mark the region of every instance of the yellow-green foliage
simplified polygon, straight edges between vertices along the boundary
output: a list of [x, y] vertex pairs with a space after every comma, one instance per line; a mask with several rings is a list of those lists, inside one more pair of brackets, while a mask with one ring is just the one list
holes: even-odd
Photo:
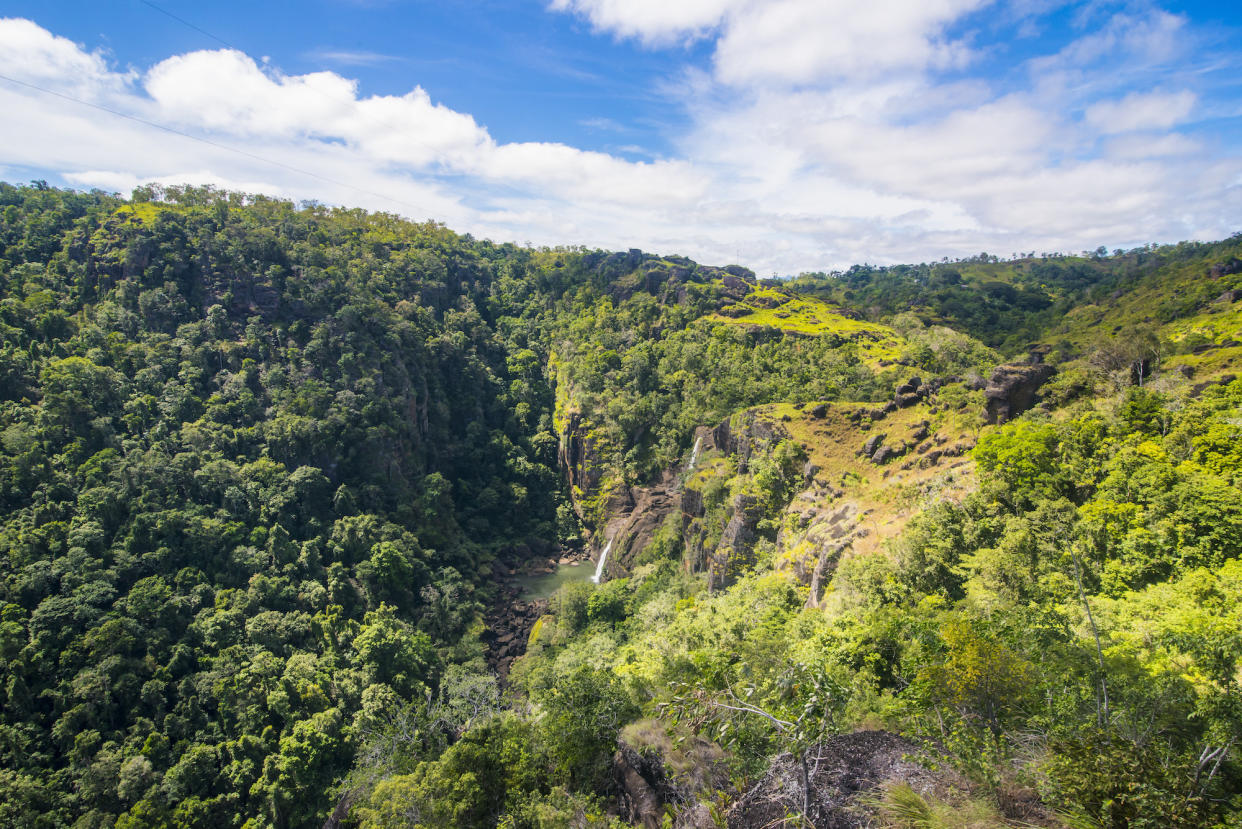
[[873, 366], [882, 360], [892, 361], [899, 357], [905, 344], [904, 339], [889, 327], [847, 317], [836, 307], [818, 299], [805, 297], [772, 288], [759, 287], [753, 290], [746, 297], [731, 308], [730, 314], [717, 314], [709, 317], [713, 322], [770, 328], [808, 336], [832, 335], [857, 343], [860, 359]]
[[1178, 342], [1197, 330], [1218, 342], [1227, 336], [1231, 327], [1235, 338], [1239, 327], [1237, 312], [1212, 302], [1214, 297], [1238, 282], [1237, 274], [1213, 281], [1207, 274], [1213, 264], [1242, 254], [1242, 238], [1215, 245], [1204, 253], [1170, 254], [1167, 263], [1108, 296], [1099, 298], [1093, 303], [1083, 302], [1068, 310], [1057, 325], [1046, 331], [1044, 339], [1048, 343], [1064, 339], [1080, 347], [1088, 347], [1109, 334], [1123, 339], [1137, 328], [1145, 326], [1155, 327], [1166, 340]]
[[140, 222], [144, 224], [151, 224], [160, 213], [170, 209], [170, 207], [149, 202], [135, 202], [118, 207], [113, 214], [125, 220]]
[[1242, 346], [1219, 347], [1221, 343], [1230, 341], [1242, 342], [1242, 301], [1230, 304], [1214, 303], [1204, 313], [1171, 323], [1161, 330], [1162, 336], [1180, 350], [1190, 351], [1197, 345], [1215, 345], [1198, 353], [1186, 353], [1175, 355], [1164, 362], [1165, 369], [1183, 365], [1193, 368], [1197, 376], [1209, 376], [1242, 366]]
[[1239, 633], [1242, 629], [1242, 561], [1232, 558], [1217, 571], [1206, 568], [1194, 569], [1179, 580], [1155, 584], [1115, 599], [1101, 599], [1099, 612], [1102, 624], [1115, 632], [1109, 656], [1143, 663], [1154, 676], [1164, 674], [1185, 679], [1203, 696], [1236, 692], [1237, 677], [1228, 675], [1229, 658], [1242, 648]]
[[673, 601], [651, 603], [645, 610], [649, 616], [640, 635], [624, 645], [613, 656], [617, 675], [638, 687], [662, 684], [670, 679], [679, 679], [686, 666], [700, 660], [716, 661], [734, 653], [757, 668], [779, 658], [785, 646], [776, 647], [774, 643], [787, 641], [790, 616], [805, 602], [805, 591], [784, 574], [770, 572], [744, 577], [731, 590], [708, 597], [700, 596], [692, 604]]
[[555, 433], [559, 436], [564, 434], [567, 427], [571, 393], [567, 373], [554, 349], [548, 356], [547, 375], [553, 384], [554, 392], [553, 426]]
[[550, 617], [545, 616], [541, 616], [535, 622], [528, 637], [528, 648], [532, 647], [541, 642], [541, 635], [543, 632], [545, 620]]
[[1183, 342], [1188, 338], [1198, 338], [1204, 341], [1218, 344], [1226, 340], [1242, 340], [1242, 302], [1235, 302], [1229, 305], [1221, 304], [1216, 305], [1203, 314], [1170, 323], [1163, 331], [1168, 340], [1177, 343]]

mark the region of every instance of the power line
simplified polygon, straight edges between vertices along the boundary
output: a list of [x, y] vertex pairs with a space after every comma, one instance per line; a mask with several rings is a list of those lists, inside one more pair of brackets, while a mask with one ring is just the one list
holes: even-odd
[[[185, 19], [163, 8], [150, 0], [139, 0], [146, 6], [229, 48], [248, 56], [245, 50]], [[436, 150], [424, 141], [412, 136], [407, 136], [406, 140], [428, 151], [430, 156], [436, 157]], [[339, 104], [339, 101], [313, 85], [303, 87], [334, 104]], [[398, 204], [406, 204], [390, 197], [353, 187], [353, 189], [381, 197]]]
[[410, 203], [311, 171], [189, 133], [152, 121], [33, 84], [0, 74], [0, 79], [32, 90], [106, 113], [229, 152], [360, 193], [383, 199], [416, 211], [424, 209]]
[[244, 51], [221, 38], [163, 8], [148, 0], [140, 0], [140, 2], [154, 10], [194, 30], [207, 37], [220, 43], [229, 48], [239, 51]]

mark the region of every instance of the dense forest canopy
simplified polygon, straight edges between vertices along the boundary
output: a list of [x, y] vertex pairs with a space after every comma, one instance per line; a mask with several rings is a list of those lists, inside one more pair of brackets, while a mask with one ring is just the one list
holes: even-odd
[[[760, 285], [749, 271], [634, 251], [540, 250], [461, 237], [438, 224], [196, 188], [141, 188], [132, 198], [0, 183], [0, 825], [39, 827], [293, 827], [335, 825], [552, 827], [643, 820], [620, 767], [649, 777], [666, 825], [760, 825], [756, 791], [790, 768], [780, 819], [827, 825], [810, 759], [837, 735], [882, 730], [901, 736], [940, 783], [918, 791], [895, 779], [852, 806], [882, 825], [1225, 826], [1242, 818], [1242, 562], [1242, 383], [1229, 374], [1242, 360], [1242, 238], [1079, 257], [868, 268]], [[519, 635], [525, 655], [498, 677], [485, 616], [507, 601], [511, 570], [616, 543], [607, 578], [567, 584]], [[1010, 423], [985, 413], [996, 365], [1034, 351], [1053, 377]]]

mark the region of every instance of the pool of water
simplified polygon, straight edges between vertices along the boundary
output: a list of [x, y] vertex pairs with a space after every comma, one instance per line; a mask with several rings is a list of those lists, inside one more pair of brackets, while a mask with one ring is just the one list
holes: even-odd
[[519, 576], [515, 579], [521, 590], [520, 599], [527, 601], [550, 598], [564, 584], [575, 581], [589, 581], [594, 573], [594, 566], [589, 560], [573, 564], [559, 564], [553, 572], [545, 574]]

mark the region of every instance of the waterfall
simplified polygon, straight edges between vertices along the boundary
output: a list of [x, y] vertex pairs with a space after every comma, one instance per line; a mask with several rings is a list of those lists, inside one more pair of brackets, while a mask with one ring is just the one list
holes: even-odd
[[612, 544], [611, 537], [601, 552], [592, 580], [594, 583], [599, 584], [603, 575], [607, 557]]
[[693, 471], [699, 454], [701, 442], [701, 435], [696, 438], [692, 453], [687, 469], [688, 472]]

